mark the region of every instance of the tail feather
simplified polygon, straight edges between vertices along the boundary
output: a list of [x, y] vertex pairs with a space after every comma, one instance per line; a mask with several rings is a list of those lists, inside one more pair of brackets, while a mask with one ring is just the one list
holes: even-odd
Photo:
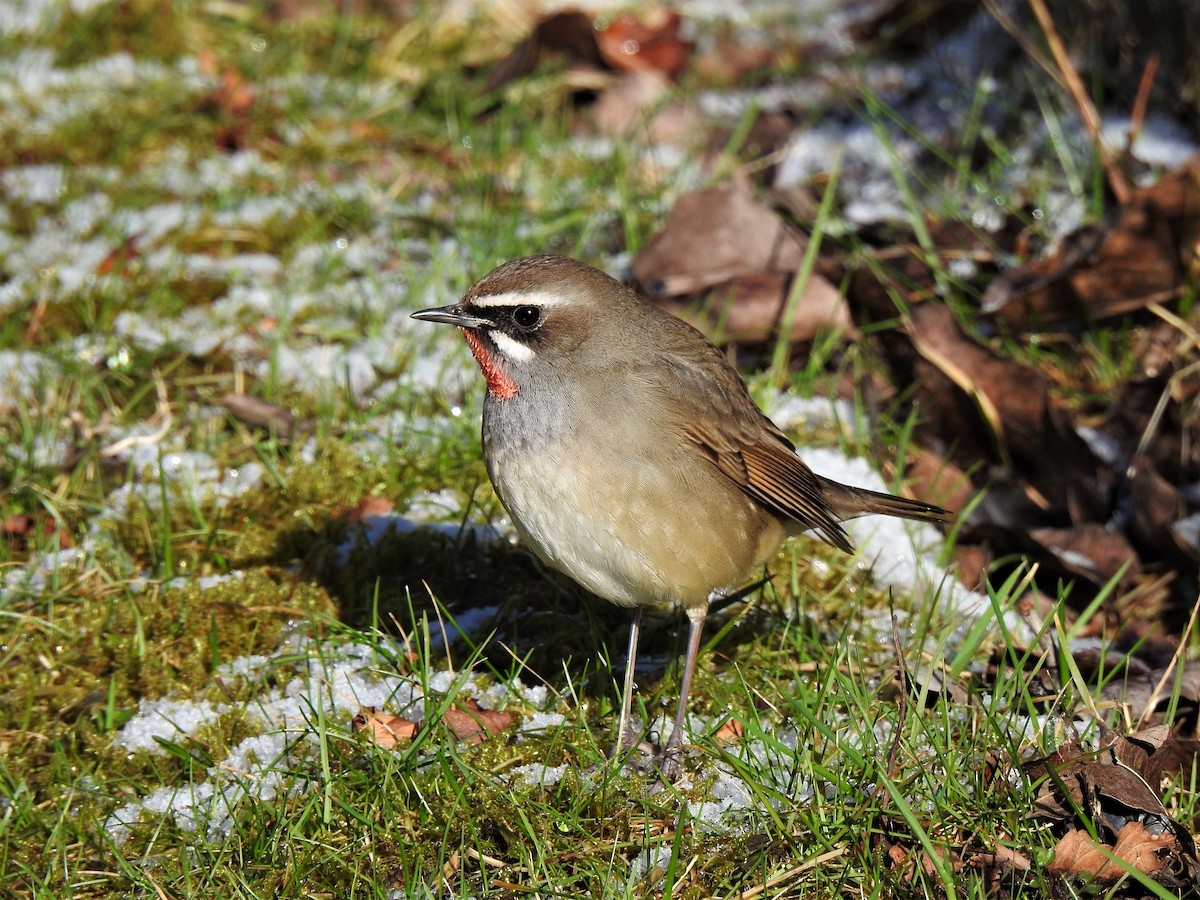
[[949, 511], [925, 502], [849, 486], [818, 476], [826, 501], [835, 518], [840, 521], [871, 514], [880, 514], [915, 520], [942, 523], [950, 522], [953, 517]]

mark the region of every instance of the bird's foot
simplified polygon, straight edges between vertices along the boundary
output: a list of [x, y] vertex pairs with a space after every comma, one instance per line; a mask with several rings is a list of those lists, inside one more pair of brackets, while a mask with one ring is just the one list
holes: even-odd
[[657, 765], [659, 772], [659, 780], [663, 785], [675, 783], [682, 773], [682, 766], [685, 748], [683, 744], [681, 730], [675, 727], [664, 747], [659, 751]]
[[660, 785], [664, 787], [677, 781], [683, 770], [683, 762], [686, 749], [678, 733], [674, 732], [665, 745], [659, 745], [641, 737], [641, 733], [630, 726], [619, 739], [611, 754], [610, 758], [635, 771], [655, 775]]
[[682, 772], [683, 753], [684, 749], [681, 743], [671, 741], [662, 750], [658, 765], [659, 773], [659, 781], [665, 785], [672, 784], [677, 781]]
[[656, 753], [656, 748], [650, 741], [643, 739], [640, 731], [630, 723], [619, 736], [609, 756], [611, 760], [617, 761], [623, 765], [631, 765], [637, 769], [645, 769], [647, 760], [652, 759]]
[[648, 746], [648, 742], [643, 741], [640, 731], [630, 722], [625, 728], [622, 734], [618, 735], [618, 740], [613, 752], [614, 756], [630, 751]]

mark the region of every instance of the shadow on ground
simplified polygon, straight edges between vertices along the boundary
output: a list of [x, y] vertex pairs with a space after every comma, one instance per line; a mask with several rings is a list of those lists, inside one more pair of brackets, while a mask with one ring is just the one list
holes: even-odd
[[[563, 684], [566, 673], [575, 689], [587, 697], [609, 697], [624, 671], [630, 612], [587, 594], [566, 576], [546, 568], [526, 549], [470, 528], [459, 530], [417, 526], [398, 516], [385, 524], [362, 525], [333, 520], [319, 530], [301, 526], [280, 535], [271, 562], [285, 566], [300, 564], [305, 575], [324, 587], [338, 606], [340, 619], [351, 627], [399, 635], [418, 633], [424, 616], [432, 636], [448, 633], [452, 657], [461, 661], [469, 643], [485, 642], [482, 655], [499, 674], [528, 669], [521, 677], [527, 683]], [[645, 616], [638, 666], [638, 678], [656, 682], [684, 649], [685, 619], [679, 614]], [[736, 657], [736, 648], [759, 629], [771, 627], [773, 616], [748, 616], [721, 640], [721, 656]], [[739, 604], [727, 602], [726, 612], [736, 614]], [[449, 620], [457, 622], [463, 633], [458, 635]]]

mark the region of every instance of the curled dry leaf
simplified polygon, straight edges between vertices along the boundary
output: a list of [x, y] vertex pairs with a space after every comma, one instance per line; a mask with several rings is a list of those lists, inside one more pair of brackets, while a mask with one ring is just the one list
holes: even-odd
[[1122, 582], [1127, 582], [1138, 575], [1141, 568], [1136, 552], [1125, 537], [1094, 521], [1068, 528], [1034, 528], [1027, 533], [1037, 547], [1049, 553], [1051, 558], [1064, 570], [1071, 575], [1084, 578], [1099, 586], [1104, 584], [1122, 572]]
[[[792, 276], [776, 273], [761, 272], [737, 276], [730, 281], [715, 288], [701, 300], [666, 299], [657, 303], [660, 307], [692, 324], [717, 343], [761, 343], [773, 339], [784, 326], [783, 319], [792, 282]], [[803, 294], [797, 302], [788, 337], [791, 342], [811, 341], [820, 332], [838, 332], [850, 336], [857, 334], [847, 306], [838, 289], [818, 274], [812, 274], [806, 283]]]
[[1200, 755], [1200, 740], [1182, 735], [1179, 730], [1167, 725], [1158, 725], [1124, 736], [1117, 736], [1110, 746], [1114, 759], [1139, 774], [1152, 789], [1159, 790], [1166, 781], [1182, 775], [1188, 778]]
[[363, 733], [370, 740], [383, 749], [388, 750], [393, 749], [397, 743], [410, 741], [417, 733], [418, 725], [404, 718], [379, 710], [375, 707], [365, 707], [352, 719], [351, 728], [353, 733]]
[[994, 851], [977, 853], [967, 859], [966, 863], [969, 867], [992, 872], [996, 876], [1001, 876], [1007, 872], [1014, 871], [1023, 872], [1028, 871], [1032, 868], [1032, 864], [1028, 857], [1016, 850], [1000, 845]]
[[517, 79], [533, 73], [549, 59], [565, 59], [568, 67], [598, 70], [606, 66], [597, 44], [595, 31], [591, 18], [577, 11], [563, 11], [544, 18], [538, 23], [531, 34], [517, 45], [509, 54], [492, 67], [484, 86], [485, 93], [490, 93]]
[[[1088, 752], [1072, 739], [1048, 757], [1025, 765], [1030, 780], [1042, 780], [1035, 803], [1038, 816], [1064, 828], [1050, 873], [1111, 883], [1126, 871], [1113, 857], [1171, 887], [1194, 883], [1200, 870], [1194, 842], [1188, 830], [1171, 819], [1159, 795], [1159, 780], [1166, 771], [1174, 772], [1195, 762], [1196, 744], [1173, 741], [1170, 730], [1155, 729], [1113, 738], [1100, 751]], [[1084, 816], [1101, 840], [1095, 841], [1084, 827]]]

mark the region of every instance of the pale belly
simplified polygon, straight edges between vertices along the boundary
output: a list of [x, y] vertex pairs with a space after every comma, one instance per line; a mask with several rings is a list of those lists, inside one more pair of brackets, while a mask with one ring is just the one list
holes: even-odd
[[[602, 453], [573, 444], [539, 454], [534, 466], [527, 452], [493, 451], [488, 472], [523, 541], [547, 564], [565, 573], [598, 596], [623, 606], [699, 606], [714, 593], [741, 585], [777, 550], [785, 535], [783, 526], [763, 514], [715, 468], [710, 473], [698, 459], [692, 469], [675, 464], [668, 470], [648, 462], [648, 455], [635, 448], [607, 446]], [[524, 477], [513, 477], [513, 463], [520, 459]]]

